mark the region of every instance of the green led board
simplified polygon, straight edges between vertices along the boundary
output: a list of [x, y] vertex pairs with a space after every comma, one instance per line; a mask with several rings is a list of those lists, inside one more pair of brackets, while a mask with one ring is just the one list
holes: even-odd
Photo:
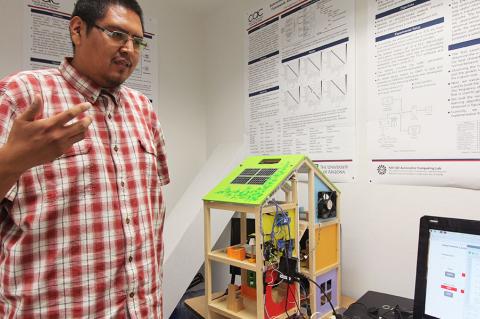
[[253, 156], [246, 159], [212, 190], [202, 200], [221, 202], [254, 205], [260, 205], [277, 189], [306, 158], [304, 155], [285, 155], [281, 156]]

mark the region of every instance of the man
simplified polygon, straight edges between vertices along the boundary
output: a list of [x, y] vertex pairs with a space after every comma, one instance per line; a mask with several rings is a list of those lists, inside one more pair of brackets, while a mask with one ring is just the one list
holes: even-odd
[[58, 69], [22, 72], [0, 81], [0, 318], [162, 318], [162, 300], [163, 222], [165, 209], [161, 187], [169, 182], [162, 129], [148, 99], [140, 93], [122, 85], [136, 67], [144, 45], [142, 11], [136, 0], [77, 0], [70, 24], [70, 33], [74, 49], [74, 57], [65, 59]]

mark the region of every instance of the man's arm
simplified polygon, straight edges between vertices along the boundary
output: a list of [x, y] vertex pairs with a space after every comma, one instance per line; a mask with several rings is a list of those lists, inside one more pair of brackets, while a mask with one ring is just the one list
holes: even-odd
[[9, 157], [8, 150], [5, 149], [5, 147], [0, 147], [0, 200], [0, 204], [3, 199], [8, 191], [15, 183], [20, 177], [21, 173], [14, 172], [14, 168], [12, 164], [14, 161]]
[[66, 125], [67, 123], [90, 108], [90, 103], [82, 103], [74, 106], [68, 110], [49, 118], [36, 120], [35, 117], [43, 110], [43, 103], [40, 95], [36, 95], [32, 104], [24, 113], [14, 120], [13, 125], [8, 136], [6, 144], [0, 148], [0, 202], [3, 200], [7, 192], [16, 182], [23, 172], [33, 167], [52, 161], [63, 154], [75, 143], [84, 139], [87, 130], [92, 121], [90, 117], [85, 117], [73, 124]]

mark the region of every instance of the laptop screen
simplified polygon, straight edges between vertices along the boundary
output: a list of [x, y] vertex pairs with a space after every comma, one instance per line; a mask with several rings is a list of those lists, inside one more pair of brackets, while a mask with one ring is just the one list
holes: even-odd
[[419, 253], [417, 263], [417, 278], [415, 294], [414, 318], [469, 319], [480, 319], [480, 222], [427, 216], [421, 219], [419, 247]]
[[427, 285], [426, 290], [425, 313], [434, 317], [443, 318], [480, 318], [480, 236], [476, 235], [430, 229], [430, 237], [428, 259]]

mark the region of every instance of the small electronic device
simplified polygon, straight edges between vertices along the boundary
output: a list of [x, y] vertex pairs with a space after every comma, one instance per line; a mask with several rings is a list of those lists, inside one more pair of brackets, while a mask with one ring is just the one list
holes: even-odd
[[420, 222], [414, 306], [414, 319], [429, 319], [448, 318], [469, 319], [480, 318], [480, 221], [428, 216], [423, 216]]
[[331, 191], [327, 192], [323, 191], [319, 191], [317, 195], [317, 210], [318, 218], [324, 219], [336, 217], [336, 202], [337, 196], [335, 191]]
[[411, 319], [411, 311], [413, 307], [413, 300], [406, 298], [374, 291], [368, 291], [354, 303], [343, 313], [344, 318], [367, 319], [399, 319], [397, 318]]
[[289, 283], [291, 283], [295, 281], [294, 275], [298, 273], [298, 260], [295, 258], [286, 258], [282, 256], [281, 258], [280, 256], [279, 268], [278, 270], [280, 274], [280, 278], [284, 280]]

